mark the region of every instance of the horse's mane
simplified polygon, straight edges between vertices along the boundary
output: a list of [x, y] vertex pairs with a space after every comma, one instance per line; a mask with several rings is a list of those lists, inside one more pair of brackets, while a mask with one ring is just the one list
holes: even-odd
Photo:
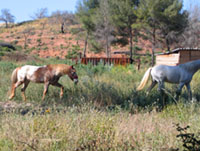
[[57, 72], [60, 72], [61, 74], [65, 74], [69, 72], [70, 68], [70, 65], [64, 64], [48, 64], [46, 67], [53, 70]]

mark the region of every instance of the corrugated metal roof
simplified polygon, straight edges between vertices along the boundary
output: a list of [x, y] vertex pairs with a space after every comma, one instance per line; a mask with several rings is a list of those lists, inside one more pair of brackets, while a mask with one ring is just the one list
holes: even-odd
[[200, 48], [177, 48], [169, 52], [160, 53], [154, 54], [157, 55], [164, 55], [168, 54], [177, 53], [180, 51], [186, 51], [184, 50], [189, 51], [200, 51]]

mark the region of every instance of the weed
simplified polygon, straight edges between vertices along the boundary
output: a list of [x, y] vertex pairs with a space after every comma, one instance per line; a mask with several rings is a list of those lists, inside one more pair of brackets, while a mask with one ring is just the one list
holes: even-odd
[[184, 151], [188, 150], [189, 151], [199, 151], [200, 149], [200, 133], [197, 133], [196, 135], [193, 133], [191, 133], [187, 132], [190, 127], [191, 126], [181, 127], [180, 124], [176, 124], [176, 127], [178, 128], [176, 128], [179, 133], [177, 136], [177, 138], [180, 138], [182, 140], [183, 146], [186, 150]]

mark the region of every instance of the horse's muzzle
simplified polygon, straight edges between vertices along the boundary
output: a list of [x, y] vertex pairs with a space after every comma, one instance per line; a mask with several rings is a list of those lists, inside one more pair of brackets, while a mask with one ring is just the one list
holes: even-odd
[[75, 79], [73, 80], [76, 85], [78, 83], [78, 79]]

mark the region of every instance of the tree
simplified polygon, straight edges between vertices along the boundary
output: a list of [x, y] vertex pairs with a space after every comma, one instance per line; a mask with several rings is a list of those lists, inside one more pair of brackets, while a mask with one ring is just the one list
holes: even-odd
[[2, 9], [1, 12], [0, 21], [1, 21], [5, 22], [6, 26], [6, 28], [8, 28], [8, 24], [10, 23], [14, 23], [15, 19], [15, 17], [11, 14], [9, 9]]
[[178, 45], [182, 47], [189, 47], [193, 48], [195, 47], [199, 47], [200, 33], [200, 7], [196, 5], [194, 7], [194, 5], [192, 6], [191, 4], [191, 7], [189, 11], [189, 19], [187, 28], [185, 28], [184, 33], [179, 36], [179, 40]]
[[182, 31], [185, 27], [185, 25], [187, 22], [187, 12], [183, 11], [181, 11], [182, 7], [182, 1], [176, 0], [141, 0], [139, 6], [137, 13], [141, 27], [144, 29], [146, 34], [149, 38], [152, 44], [152, 67], [154, 64], [154, 57], [156, 46], [157, 40], [161, 38], [166, 40], [166, 45], [168, 45], [168, 50], [169, 48], [169, 37], [173, 32], [177, 34], [178, 33]]
[[129, 39], [130, 55], [131, 62], [132, 62], [133, 48], [133, 24], [136, 23], [137, 15], [136, 17], [136, 12], [139, 2], [138, 0], [111, 0], [111, 4], [113, 9], [112, 10], [112, 14], [113, 14], [112, 18], [114, 26], [116, 27], [119, 34], [121, 36], [124, 38], [128, 38]]
[[48, 9], [46, 8], [41, 8], [37, 10], [37, 13], [36, 11], [32, 17], [35, 21], [35, 19], [40, 19], [48, 17]]
[[47, 25], [47, 19], [46, 19], [48, 16], [48, 9], [46, 8], [41, 8], [39, 9], [35, 12], [33, 16], [30, 17], [34, 19], [34, 20], [38, 20], [36, 19], [40, 20], [41, 30], [40, 36], [42, 36], [46, 25]]
[[152, 44], [152, 62], [152, 66], [154, 65], [154, 61], [156, 45], [156, 33], [159, 28], [159, 21], [157, 17], [156, 18], [157, 9], [156, 9], [159, 5], [159, 0], [141, 0], [139, 6], [138, 10], [137, 11], [138, 21], [140, 25], [140, 27], [144, 30], [145, 36], [147, 36], [150, 41]]
[[66, 33], [65, 32], [64, 27], [69, 24], [72, 24], [74, 21], [74, 14], [71, 13], [67, 11], [58, 11], [60, 10], [57, 11], [52, 13], [50, 20], [50, 22], [55, 23], [60, 25], [60, 29], [62, 34]]
[[24, 49], [28, 48], [27, 47], [27, 42], [28, 38], [31, 34], [31, 32], [35, 29], [32, 27], [26, 27], [22, 32], [22, 33], [24, 37]]
[[82, 27], [85, 33], [85, 43], [84, 45], [83, 56], [86, 57], [86, 53], [88, 41], [89, 36], [90, 36], [95, 29], [95, 23], [93, 21], [93, 17], [97, 8], [99, 7], [99, 0], [81, 0], [78, 2], [76, 15], [78, 16], [79, 20], [79, 21], [82, 25]]
[[95, 19], [95, 24], [96, 28], [95, 29], [95, 33], [96, 37], [102, 41], [103, 45], [107, 46], [106, 47], [106, 53], [107, 57], [110, 57], [110, 47], [111, 43], [114, 39], [114, 36], [112, 34], [114, 30], [114, 26], [112, 24], [111, 19], [112, 13], [111, 15], [111, 10], [109, 2], [109, 0], [100, 0], [99, 7], [96, 12]]
[[158, 7], [157, 13], [156, 15], [159, 21], [159, 25], [161, 36], [163, 36], [168, 51], [170, 51], [170, 44], [172, 44], [175, 39], [182, 33], [187, 26], [188, 24], [188, 13], [185, 9], [183, 12], [183, 6], [182, 1], [178, 0], [160, 0], [160, 7]]

